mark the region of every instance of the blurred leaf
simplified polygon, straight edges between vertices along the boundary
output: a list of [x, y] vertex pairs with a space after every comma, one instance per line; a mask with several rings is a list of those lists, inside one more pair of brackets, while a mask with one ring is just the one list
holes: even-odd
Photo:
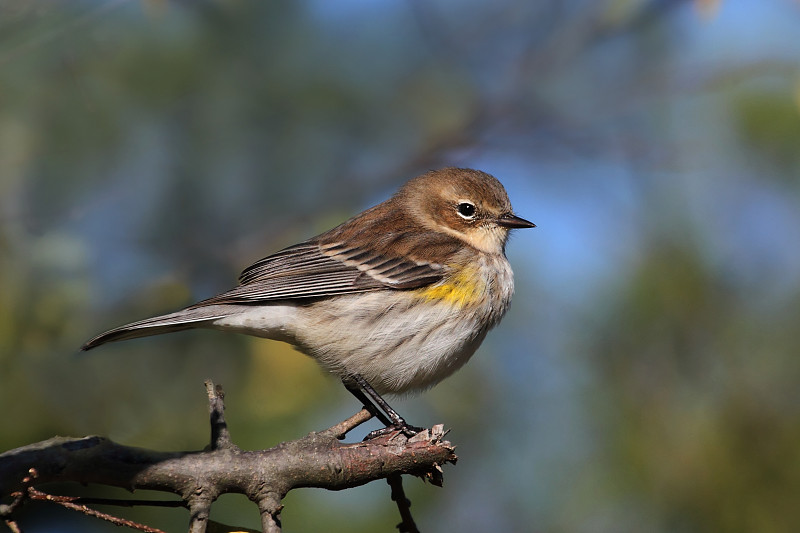
[[734, 104], [734, 111], [740, 134], [746, 143], [752, 147], [764, 160], [785, 170], [785, 178], [792, 183], [797, 183], [797, 174], [800, 169], [800, 113], [796, 98], [790, 91], [745, 92]]

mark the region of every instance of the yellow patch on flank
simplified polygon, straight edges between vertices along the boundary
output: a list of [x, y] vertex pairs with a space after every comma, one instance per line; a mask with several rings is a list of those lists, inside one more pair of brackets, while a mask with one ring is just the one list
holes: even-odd
[[474, 305], [482, 300], [486, 287], [485, 279], [478, 269], [472, 266], [461, 267], [458, 272], [441, 282], [417, 291], [419, 295], [427, 300], [442, 301], [458, 307], [465, 307]]

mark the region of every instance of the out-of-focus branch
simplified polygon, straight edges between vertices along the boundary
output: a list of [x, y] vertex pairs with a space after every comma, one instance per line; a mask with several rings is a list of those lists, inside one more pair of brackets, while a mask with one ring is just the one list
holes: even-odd
[[[207, 381], [212, 427], [212, 442], [207, 450], [192, 452], [163, 452], [125, 446], [99, 436], [76, 438], [56, 437], [0, 454], [0, 497], [15, 495], [15, 504], [0, 506], [0, 515], [9, 523], [17, 507], [25, 502], [25, 490], [52, 482], [92, 483], [126, 488], [156, 490], [178, 494], [190, 510], [190, 531], [203, 532], [206, 528], [210, 506], [222, 493], [243, 493], [259, 506], [264, 531], [280, 531], [281, 500], [293, 488], [314, 487], [338, 490], [359, 486], [372, 481], [405, 474], [420, 476], [437, 485], [441, 484], [441, 465], [455, 462], [454, 446], [441, 438], [445, 435], [441, 425], [410, 438], [397, 433], [363, 442], [341, 443], [345, 434], [371, 417], [366, 409], [327, 430], [312, 433], [295, 441], [285, 442], [267, 450], [245, 451], [235, 446], [230, 439], [224, 419], [221, 389]], [[35, 479], [30, 479], [31, 468], [37, 473]]]

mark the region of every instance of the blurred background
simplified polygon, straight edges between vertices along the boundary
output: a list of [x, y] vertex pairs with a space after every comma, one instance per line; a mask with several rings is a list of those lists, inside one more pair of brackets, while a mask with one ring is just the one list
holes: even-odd
[[[280, 1], [231, 0], [183, 2], [120, 0], [0, 2], [0, 403], [4, 404], [0, 451], [56, 436], [105, 435], [121, 443], [164, 450], [201, 449], [209, 440], [204, 378], [223, 384], [232, 438], [245, 449], [264, 448], [334, 424], [360, 407], [341, 385], [285, 344], [203, 330], [109, 345], [83, 355], [76, 350], [86, 339], [110, 327], [179, 308], [232, 287], [239, 271], [262, 256], [316, 234], [385, 199], [410, 177], [431, 168], [466, 165], [492, 173], [505, 184], [517, 212], [539, 226], [516, 235], [507, 247], [518, 285], [511, 311], [464, 370], [424, 395], [393, 402], [414, 425], [446, 424], [461, 460], [446, 469], [443, 490], [408, 477], [405, 483], [421, 531], [658, 532], [785, 532], [800, 524], [800, 126], [800, 3], [792, 0], [560, 0], [479, 2], [474, 0]], [[282, 519], [286, 531], [392, 531], [399, 518], [384, 482], [338, 493], [307, 489], [290, 493]], [[30, 505], [21, 521], [27, 532], [119, 530], [83, 517]], [[257, 529], [258, 509], [242, 496], [228, 495], [213, 506], [212, 519]], [[182, 510], [110, 510], [171, 532], [185, 529], [189, 515]], [[116, 490], [63, 486], [53, 491], [116, 496]]]

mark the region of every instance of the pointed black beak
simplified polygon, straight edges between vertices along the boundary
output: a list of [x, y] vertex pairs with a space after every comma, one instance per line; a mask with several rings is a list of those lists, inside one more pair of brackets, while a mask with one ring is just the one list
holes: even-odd
[[497, 220], [497, 224], [503, 227], [511, 229], [515, 229], [530, 228], [536, 227], [535, 224], [513, 214], [505, 214], [500, 216]]

